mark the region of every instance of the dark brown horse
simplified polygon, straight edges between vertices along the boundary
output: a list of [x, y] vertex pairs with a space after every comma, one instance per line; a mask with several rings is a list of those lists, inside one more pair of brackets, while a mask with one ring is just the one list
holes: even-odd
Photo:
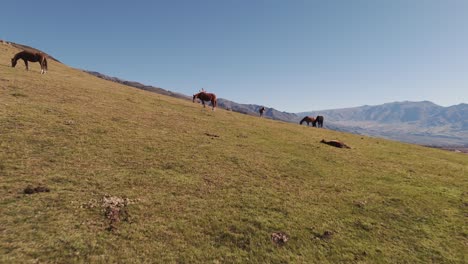
[[319, 115], [316, 117], [317, 127], [321, 128], [323, 127], [324, 117]]
[[200, 92], [198, 93], [193, 95], [193, 101], [194, 103], [197, 98], [200, 99], [204, 107], [205, 107], [205, 101], [210, 101], [212, 106], [212, 110], [214, 111], [216, 106], [217, 106], [217, 100], [216, 95], [212, 93]]
[[300, 125], [302, 125], [303, 122], [307, 122], [307, 126], [311, 125], [309, 124], [312, 123], [312, 126], [315, 127], [316, 127], [316, 119], [314, 117], [306, 116], [300, 121]]
[[26, 70], [29, 70], [28, 63], [28, 61], [33, 62], [39, 62], [41, 66], [41, 74], [42, 74], [46, 73], [48, 68], [47, 65], [47, 59], [45, 54], [37, 52], [23, 51], [22, 51], [18, 53], [11, 59], [12, 68], [16, 66], [18, 60], [21, 59], [25, 62]]
[[265, 107], [262, 107], [259, 109], [260, 117], [263, 117], [263, 115], [265, 111]]

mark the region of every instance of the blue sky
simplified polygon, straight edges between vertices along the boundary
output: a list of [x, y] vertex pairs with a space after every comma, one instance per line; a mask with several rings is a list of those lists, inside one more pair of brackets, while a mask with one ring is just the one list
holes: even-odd
[[254, 103], [290, 112], [297, 112], [378, 104], [395, 101], [416, 101], [429, 100], [444, 106], [468, 102], [468, 0], [322, 0], [251, 0], [93, 1], [83, 0], [37, 1], [24, 0], [3, 2], [0, 20], [0, 39], [28, 45], [44, 50], [68, 65], [143, 83], [190, 95], [202, 88], [215, 93], [220, 97], [243, 103]]

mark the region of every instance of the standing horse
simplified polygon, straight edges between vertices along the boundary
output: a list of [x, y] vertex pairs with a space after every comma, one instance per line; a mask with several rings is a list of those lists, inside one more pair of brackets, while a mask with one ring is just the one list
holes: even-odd
[[263, 115], [265, 111], [265, 107], [262, 107], [259, 109], [260, 117], [263, 117]]
[[47, 66], [47, 62], [46, 55], [42, 53], [26, 51], [22, 51], [18, 53], [11, 59], [12, 68], [16, 66], [18, 60], [21, 59], [25, 62], [26, 70], [29, 70], [28, 63], [28, 61], [33, 62], [39, 62], [41, 66], [41, 74], [42, 74], [46, 73], [48, 68]]
[[324, 117], [319, 115], [316, 117], [316, 122], [318, 123], [317, 127], [321, 128], [323, 127]]
[[216, 106], [217, 106], [217, 100], [216, 95], [212, 93], [200, 92], [198, 93], [193, 95], [193, 101], [194, 103], [196, 98], [200, 99], [204, 107], [205, 107], [205, 101], [210, 101], [212, 106], [212, 110], [214, 111]]
[[300, 121], [300, 125], [302, 125], [303, 122], [307, 122], [307, 125], [308, 127], [311, 122], [312, 124], [313, 125], [311, 126], [316, 127], [316, 119], [314, 117], [306, 116]]

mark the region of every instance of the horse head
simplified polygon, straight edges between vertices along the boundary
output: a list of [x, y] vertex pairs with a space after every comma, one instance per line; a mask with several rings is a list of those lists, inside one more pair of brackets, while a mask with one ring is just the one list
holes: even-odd
[[12, 58], [11, 61], [12, 67], [15, 67], [17, 63], [17, 59], [16, 61], [15, 58]]
[[193, 97], [193, 102], [195, 102], [195, 100], [198, 96], [198, 94], [194, 94]]

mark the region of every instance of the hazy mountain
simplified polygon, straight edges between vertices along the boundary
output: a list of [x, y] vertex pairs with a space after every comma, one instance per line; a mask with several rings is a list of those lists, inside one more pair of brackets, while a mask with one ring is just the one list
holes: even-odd
[[190, 97], [179, 93], [175, 93], [161, 88], [142, 84], [138, 82], [125, 80], [115, 77], [108, 76], [94, 71], [88, 71], [84, 70], [84, 72], [88, 73], [97, 77], [103, 79], [115, 82], [129, 86], [136, 88], [153, 92], [160, 94], [179, 98], [186, 99], [191, 99]]
[[[250, 104], [241, 104], [228, 100], [220, 98], [222, 99], [218, 99], [218, 105], [223, 108], [237, 112], [246, 114], [259, 116], [259, 111], [262, 105]], [[294, 113], [282, 112], [272, 108], [265, 107], [265, 111], [264, 116], [267, 118], [289, 122], [294, 122], [300, 118]]]

